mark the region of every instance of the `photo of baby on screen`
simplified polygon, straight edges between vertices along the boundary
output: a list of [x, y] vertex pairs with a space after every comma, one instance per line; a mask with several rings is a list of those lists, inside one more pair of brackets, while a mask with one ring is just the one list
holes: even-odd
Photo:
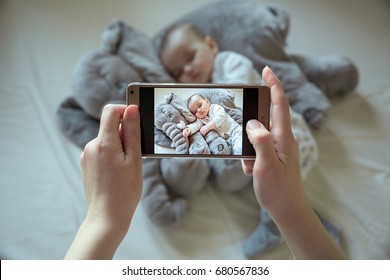
[[[242, 143], [243, 139], [242, 118], [243, 98], [243, 89], [221, 89], [213, 88], [209, 89], [191, 88], [155, 88], [155, 122], [163, 112], [170, 112], [168, 118], [170, 122], [165, 123], [165, 132], [172, 141], [171, 146], [161, 145], [162, 142], [158, 140], [159, 134], [155, 133], [155, 145], [154, 149], [156, 154], [182, 154], [203, 155], [207, 154], [224, 155], [242, 155]], [[161, 110], [162, 106], [169, 106], [169, 110]], [[178, 145], [182, 146], [179, 150]], [[164, 118], [167, 118], [166, 113]]]

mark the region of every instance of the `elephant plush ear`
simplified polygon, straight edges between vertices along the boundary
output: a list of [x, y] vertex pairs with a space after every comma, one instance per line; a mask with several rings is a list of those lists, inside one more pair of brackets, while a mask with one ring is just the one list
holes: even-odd
[[116, 54], [133, 68], [137, 70], [144, 81], [151, 82], [173, 82], [173, 80], [162, 65], [150, 38], [144, 33], [122, 21], [115, 19], [108, 25], [101, 37], [102, 43], [102, 48], [109, 51], [111, 53]]
[[165, 95], [164, 100], [167, 104], [170, 104], [176, 108], [183, 116], [189, 123], [193, 122], [197, 119], [196, 118], [189, 110], [184, 100], [185, 99], [183, 99], [172, 92], [170, 92]]

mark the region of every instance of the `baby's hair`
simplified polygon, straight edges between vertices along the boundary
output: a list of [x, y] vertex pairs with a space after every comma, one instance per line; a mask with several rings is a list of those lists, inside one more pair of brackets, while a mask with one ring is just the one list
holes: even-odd
[[202, 94], [198, 93], [194, 93], [196, 94], [193, 94], [188, 98], [187, 103], [187, 107], [189, 107], [189, 105], [192, 99], [196, 96], [198, 96], [205, 100], [207, 100], [207, 98], [205, 98]]
[[164, 33], [161, 39], [161, 41], [159, 51], [159, 57], [161, 58], [163, 53], [167, 47], [169, 40], [170, 37], [172, 33], [178, 30], [181, 30], [187, 34], [192, 36], [196, 39], [198, 40], [202, 40], [204, 39], [206, 35], [197, 28], [194, 24], [188, 23], [184, 23], [180, 22], [182, 23], [177, 23], [168, 28]]

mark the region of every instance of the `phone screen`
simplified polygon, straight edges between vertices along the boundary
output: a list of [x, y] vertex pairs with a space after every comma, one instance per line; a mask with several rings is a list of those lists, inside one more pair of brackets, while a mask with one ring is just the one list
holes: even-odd
[[[263, 112], [259, 113], [259, 103], [262, 99], [261, 92], [266, 88], [252, 87], [225, 87], [221, 88], [179, 87], [145, 87], [139, 86], [137, 89], [141, 119], [141, 134], [142, 152], [143, 156], [168, 157], [186, 156], [194, 157], [254, 158], [255, 154], [253, 147], [250, 143], [244, 127], [249, 119], [257, 119], [261, 116], [265, 116], [268, 122], [269, 108], [269, 98], [264, 98]], [[265, 96], [270, 93], [265, 89]]]

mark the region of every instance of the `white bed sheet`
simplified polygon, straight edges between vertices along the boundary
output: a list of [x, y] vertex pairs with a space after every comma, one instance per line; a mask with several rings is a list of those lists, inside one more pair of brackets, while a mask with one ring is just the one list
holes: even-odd
[[[191, 3], [179, 1], [117, 1], [115, 5], [110, 1], [26, 1], [0, 1], [0, 142], [0, 258], [5, 259], [59, 259], [63, 257], [86, 211], [79, 165], [80, 150], [63, 137], [55, 122], [55, 112], [60, 102], [71, 93], [71, 72], [77, 61], [84, 52], [98, 45], [101, 31], [112, 18], [120, 18], [152, 35], [162, 26], [177, 17], [209, 1], [204, 0]], [[390, 37], [387, 29], [390, 24], [389, 5], [383, 1], [317, 1], [303, 0], [291, 2], [281, 1], [291, 12], [292, 24], [289, 40], [291, 51], [304, 54], [345, 53], [357, 63], [361, 73], [361, 81], [357, 92], [341, 100], [334, 101], [327, 124], [315, 134], [319, 147], [319, 162], [306, 180], [307, 194], [314, 207], [342, 230], [342, 247], [352, 259], [390, 259], [390, 154], [389, 147], [390, 92], [389, 88], [390, 66]], [[258, 223], [258, 206], [251, 189], [235, 194], [222, 193], [208, 186], [201, 194], [193, 199], [191, 212], [183, 226], [174, 230], [162, 230], [152, 225], [141, 207], [137, 209], [130, 231], [114, 257], [118, 259], [242, 259], [241, 243]], [[287, 246], [283, 243], [262, 257], [267, 259], [292, 258]], [[308, 41], [311, 36], [317, 39]]]

